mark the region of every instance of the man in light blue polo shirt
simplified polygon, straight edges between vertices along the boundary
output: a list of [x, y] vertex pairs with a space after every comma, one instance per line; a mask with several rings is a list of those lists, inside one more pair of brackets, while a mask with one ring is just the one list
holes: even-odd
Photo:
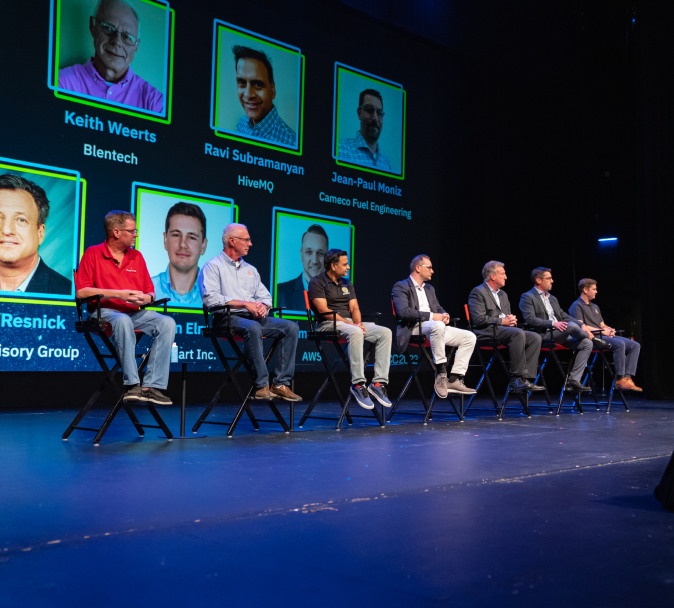
[[202, 302], [197, 279], [199, 272], [198, 264], [207, 247], [205, 215], [200, 207], [192, 203], [180, 202], [169, 208], [165, 223], [164, 247], [168, 254], [169, 263], [165, 271], [152, 277], [156, 299], [171, 298], [171, 305], [180, 305], [201, 308]]
[[[253, 245], [246, 226], [242, 224], [232, 223], [225, 228], [223, 235], [223, 252], [206, 263], [199, 274], [199, 282], [203, 303], [208, 307], [226, 304], [231, 306], [231, 329], [244, 337], [244, 351], [255, 371], [255, 399], [270, 400], [276, 397], [289, 401], [301, 401], [301, 397], [290, 391], [290, 383], [294, 374], [296, 350], [299, 333], [298, 324], [291, 321], [267, 316], [268, 311], [272, 306], [271, 294], [262, 283], [258, 271], [242, 259]], [[262, 337], [280, 337], [274, 383], [269, 387], [269, 374], [264, 359]], [[215, 313], [213, 326], [223, 325], [226, 320], [226, 315]]]

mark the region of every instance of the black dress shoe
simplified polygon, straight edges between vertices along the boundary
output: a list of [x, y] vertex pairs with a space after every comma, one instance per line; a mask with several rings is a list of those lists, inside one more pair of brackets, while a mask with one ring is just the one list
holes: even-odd
[[568, 380], [566, 384], [565, 390], [578, 393], [583, 392], [590, 392], [591, 389], [582, 385], [578, 381], [574, 380]]
[[512, 378], [509, 382], [508, 389], [511, 391], [526, 391], [530, 390], [530, 383], [520, 378]]
[[594, 348], [600, 350], [609, 350], [611, 349], [611, 345], [603, 339], [595, 337], [592, 341], [593, 347]]
[[536, 385], [536, 384], [530, 381], [527, 381], [529, 385], [529, 390], [532, 391], [543, 391], [546, 389], [542, 386]]

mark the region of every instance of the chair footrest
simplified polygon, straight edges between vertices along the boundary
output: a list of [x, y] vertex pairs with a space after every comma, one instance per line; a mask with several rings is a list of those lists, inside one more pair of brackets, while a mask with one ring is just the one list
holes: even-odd
[[259, 422], [272, 423], [279, 424], [281, 423], [277, 420], [269, 420], [256, 418], [256, 421]]
[[205, 420], [200, 423], [202, 424], [210, 424], [214, 425], [231, 426], [232, 423], [225, 422], [213, 421], [212, 421]]
[[335, 421], [339, 420], [339, 418], [333, 417], [310, 416], [307, 416], [306, 419], [312, 419], [327, 420], [331, 420]]
[[415, 412], [397, 411], [397, 409], [394, 413], [394, 415], [418, 415], [425, 416], [426, 412], [425, 411]]
[[81, 430], [95, 432], [99, 432], [100, 430], [101, 429], [97, 429], [85, 427], [76, 426], [71, 428], [73, 428], [73, 430]]
[[140, 424], [137, 426], [139, 426], [143, 428], [153, 428], [163, 430], [162, 427], [161, 427], [157, 425]]

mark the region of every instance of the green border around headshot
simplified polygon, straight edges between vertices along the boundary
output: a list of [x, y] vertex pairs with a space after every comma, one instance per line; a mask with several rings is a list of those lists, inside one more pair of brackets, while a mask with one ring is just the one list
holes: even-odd
[[[214, 37], [212, 65], [211, 128], [216, 136], [285, 153], [301, 156], [303, 149], [304, 86], [305, 80], [305, 57], [299, 50], [294, 47], [249, 31], [229, 23], [215, 19], [214, 24]], [[223, 29], [271, 47], [281, 49], [288, 52], [296, 52], [301, 63], [298, 98], [299, 106], [299, 114], [297, 138], [298, 144], [297, 149], [280, 146], [253, 138], [249, 138], [219, 129], [216, 125], [218, 121], [220, 60], [220, 33]]]
[[[238, 222], [239, 212], [239, 208], [232, 199], [185, 190], [138, 182], [133, 181], [132, 187], [131, 212], [136, 215], [137, 224], [140, 225], [140, 194], [145, 193], [157, 194], [186, 201], [214, 204], [232, 207], [232, 212], [233, 222]], [[183, 307], [177, 308], [171, 307], [169, 303], [168, 312], [179, 313], [203, 314], [203, 309], [199, 309]], [[140, 232], [136, 238], [135, 248], [138, 249], [140, 241]], [[163, 309], [150, 307], [152, 310], [163, 311]]]
[[175, 10], [169, 6], [168, 2], [158, 2], [154, 0], [139, 0], [149, 4], [169, 10], [169, 34], [166, 65], [167, 73], [165, 102], [165, 115], [161, 116], [132, 109], [132, 107], [119, 104], [107, 103], [103, 100], [87, 96], [78, 96], [71, 92], [66, 94], [64, 89], [59, 89], [57, 84], [59, 60], [60, 42], [57, 33], [60, 29], [61, 0], [51, 0], [50, 31], [49, 60], [49, 68], [48, 85], [54, 92], [55, 97], [61, 99], [156, 122], [163, 124], [170, 124], [172, 116], [172, 103], [175, 27]]
[[[276, 305], [277, 297], [278, 257], [276, 250], [277, 244], [277, 236], [279, 228], [278, 221], [281, 216], [312, 221], [320, 220], [321, 223], [330, 223], [338, 225], [350, 226], [351, 230], [351, 236], [350, 267], [349, 279], [353, 284], [354, 268], [355, 234], [355, 227], [350, 220], [327, 215], [280, 207], [274, 207], [272, 211], [272, 232], [271, 265], [272, 273], [270, 277], [270, 286], [274, 305]], [[307, 320], [306, 314], [302, 315], [284, 313], [282, 318], [296, 320]]]
[[[335, 61], [335, 75], [333, 109], [333, 132], [332, 155], [337, 165], [371, 173], [394, 179], [405, 180], [405, 174], [406, 126], [406, 92], [401, 85]], [[338, 159], [337, 155], [339, 142], [337, 138], [339, 131], [339, 119], [340, 110], [338, 100], [339, 100], [340, 78], [341, 72], [348, 72], [357, 76], [374, 82], [381, 85], [400, 91], [402, 94], [402, 131], [401, 154], [401, 173], [399, 174], [379, 170], [356, 164], [345, 162]]]
[[[75, 238], [73, 269], [76, 269], [84, 251], [84, 239], [87, 183], [85, 179], [81, 178], [80, 173], [76, 171], [0, 157], [0, 174], [3, 169], [52, 177], [59, 179], [71, 180], [76, 182], [76, 192], [79, 196], [76, 202], [77, 207], [74, 216], [73, 230]], [[74, 295], [68, 296], [64, 295], [62, 300], [57, 300], [55, 294], [45, 294], [44, 300], [36, 294], [31, 294], [25, 297], [9, 296], [0, 295], [0, 303], [54, 305], [75, 307]], [[74, 277], [69, 277], [74, 284]]]

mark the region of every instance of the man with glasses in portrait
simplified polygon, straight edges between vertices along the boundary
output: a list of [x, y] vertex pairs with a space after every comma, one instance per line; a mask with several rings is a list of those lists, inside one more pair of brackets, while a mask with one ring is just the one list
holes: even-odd
[[[175, 337], [176, 325], [174, 319], [151, 310], [139, 308], [155, 301], [154, 287], [143, 256], [134, 247], [137, 235], [136, 218], [132, 213], [114, 210], [105, 215], [104, 227], [107, 239], [102, 243], [86, 249], [75, 276], [76, 298], [85, 298], [101, 294], [100, 321], [111, 325], [113, 340], [122, 369], [125, 389], [124, 401], [150, 402], [161, 405], [169, 405], [173, 402], [165, 393], [168, 384], [171, 348]], [[151, 352], [141, 388], [137, 367], [135, 329], [150, 336], [153, 340]], [[99, 317], [94, 304], [89, 304], [90, 315]]]
[[163, 112], [163, 94], [132, 71], [130, 66], [139, 47], [139, 16], [130, 3], [125, 0], [98, 0], [93, 16], [89, 18], [89, 30], [93, 39], [95, 55], [84, 65], [78, 64], [59, 70], [57, 87], [117, 103], [159, 113]]
[[383, 110], [383, 99], [380, 93], [373, 89], [366, 89], [360, 93], [357, 114], [360, 124], [360, 129], [356, 133], [355, 138], [339, 141], [337, 159], [344, 161], [388, 171], [392, 170], [389, 162], [382, 152], [378, 141], [382, 131], [385, 112]]

